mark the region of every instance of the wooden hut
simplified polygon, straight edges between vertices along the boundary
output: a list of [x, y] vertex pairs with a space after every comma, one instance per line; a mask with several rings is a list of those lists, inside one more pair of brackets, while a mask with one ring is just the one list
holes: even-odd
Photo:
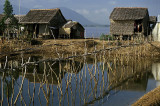
[[60, 27], [60, 34], [61, 38], [75, 38], [73, 39], [80, 38], [84, 38], [84, 32], [85, 30], [83, 26], [79, 23], [75, 21], [70, 21], [72, 20], [68, 21], [66, 24], [65, 23], [61, 29]]
[[30, 10], [27, 14], [20, 22], [20, 23], [25, 25], [26, 27], [27, 35], [30, 35], [34, 37], [32, 38], [44, 37], [44, 36], [48, 38], [53, 37], [57, 38], [59, 34], [59, 28], [64, 25], [67, 21], [66, 20], [62, 14], [59, 8], [55, 8], [57, 9], [34, 9]]
[[147, 36], [148, 34], [149, 19], [149, 15], [148, 10], [147, 8], [129, 7], [124, 7], [126, 8], [114, 8], [114, 9], [111, 14], [110, 17], [110, 34], [117, 37], [117, 36], [121, 38], [125, 38], [126, 36], [130, 38], [134, 37], [132, 36], [137, 36], [137, 35], [141, 36], [143, 35]]
[[149, 16], [149, 20], [150, 24], [155, 24], [157, 21], [157, 16]]

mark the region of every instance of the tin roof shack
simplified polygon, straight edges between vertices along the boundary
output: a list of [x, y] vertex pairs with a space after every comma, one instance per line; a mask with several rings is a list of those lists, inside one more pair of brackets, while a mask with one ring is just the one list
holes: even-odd
[[57, 9], [34, 9], [30, 10], [27, 14], [20, 22], [20, 23], [25, 25], [26, 27], [26, 29], [27, 35], [31, 35], [34, 38], [43, 37], [47, 38], [51, 38], [53, 37], [58, 38], [59, 34], [59, 28], [63, 26], [67, 21], [66, 20], [62, 14], [59, 8], [55, 8]]
[[147, 36], [148, 34], [149, 19], [149, 15], [148, 10], [147, 8], [129, 7], [124, 7], [126, 8], [114, 8], [114, 9], [111, 14], [110, 17], [110, 34], [114, 36], [117, 36], [124, 39], [125, 37], [130, 38], [137, 35], [143, 35]]
[[83, 40], [84, 36], [84, 32], [85, 30], [83, 26], [79, 23], [75, 21], [69, 21], [65, 24], [64, 24], [62, 28], [60, 28], [60, 37], [63, 38], [71, 38], [75, 39], [82, 38]]

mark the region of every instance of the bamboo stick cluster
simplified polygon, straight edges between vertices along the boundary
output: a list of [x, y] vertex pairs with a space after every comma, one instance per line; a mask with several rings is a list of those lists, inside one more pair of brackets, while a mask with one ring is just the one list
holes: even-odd
[[[66, 59], [61, 53], [60, 55], [57, 48], [56, 52], [59, 57], [56, 59], [51, 59], [36, 61], [32, 61], [31, 56], [27, 61], [22, 58], [22, 60], [18, 62], [19, 66], [14, 69], [14, 62], [9, 62], [7, 56], [3, 68], [1, 80], [1, 105], [5, 104], [6, 97], [7, 95], [7, 105], [14, 105], [18, 104], [29, 105], [33, 104], [34, 105], [37, 101], [40, 105], [44, 105], [45, 102], [47, 106], [48, 105], [52, 105], [56, 104], [61, 105], [78, 105], [76, 104], [85, 105], [95, 103], [98, 101], [102, 101], [110, 98], [110, 96], [115, 95], [110, 91], [114, 91], [116, 95], [118, 89], [119, 90], [124, 89], [124, 83], [126, 84], [125, 87], [128, 87], [126, 83], [130, 80], [139, 78], [141, 79], [145, 75], [146, 71], [150, 66], [150, 61], [143, 59], [139, 56], [142, 50], [142, 47], [139, 53], [135, 56], [127, 55], [122, 55], [119, 49], [106, 49], [103, 45], [103, 50], [96, 52], [92, 53], [88, 56], [86, 45], [85, 48], [85, 52], [83, 56], [78, 56], [74, 53]], [[8, 78], [7, 74], [10, 75], [11, 80], [12, 84], [11, 83], [12, 92], [11, 97], [8, 92], [8, 94], [4, 94], [4, 87], [6, 83], [7, 78]], [[16, 79], [11, 74], [18, 72], [18, 68], [21, 72], [19, 80], [20, 80], [18, 84]], [[115, 54], [110, 55], [113, 50]], [[9, 93], [9, 84], [7, 87]], [[18, 85], [18, 91], [15, 89]], [[95, 52], [97, 49], [95, 46]], [[138, 51], [140, 49], [137, 47]], [[80, 59], [76, 58], [80, 57]]]

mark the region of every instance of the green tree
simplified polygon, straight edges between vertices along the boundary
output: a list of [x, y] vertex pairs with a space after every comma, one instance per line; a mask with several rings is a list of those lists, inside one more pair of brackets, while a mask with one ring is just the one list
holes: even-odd
[[5, 30], [6, 27], [4, 22], [5, 20], [3, 17], [1, 21], [0, 19], [0, 34], [3, 34]]
[[5, 0], [4, 9], [3, 8], [4, 12], [2, 13], [4, 13], [6, 20], [8, 18], [12, 18], [13, 16], [13, 8], [9, 1], [10, 0]]
[[[11, 31], [13, 27], [14, 28], [18, 29], [18, 21], [14, 16], [13, 12], [13, 8], [9, 0], [5, 0], [4, 6], [3, 10], [5, 10], [3, 12], [4, 16], [4, 20], [2, 20], [1, 24], [0, 22], [0, 27], [3, 27], [3, 33], [7, 27], [7, 31], [9, 31], [11, 28]], [[7, 26], [4, 26], [4, 24], [6, 20], [10, 20], [7, 22]], [[10, 33], [8, 32], [7, 32], [8, 34]]]

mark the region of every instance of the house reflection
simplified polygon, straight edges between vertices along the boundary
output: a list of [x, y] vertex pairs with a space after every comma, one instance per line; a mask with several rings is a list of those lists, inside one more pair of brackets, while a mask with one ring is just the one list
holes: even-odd
[[123, 62], [123, 65], [119, 64], [117, 64], [115, 68], [115, 66], [111, 66], [113, 67], [113, 70], [109, 70], [108, 72], [108, 76], [109, 84], [110, 85], [109, 88], [113, 88], [119, 90], [137, 91], [146, 91], [148, 80], [149, 73], [145, 71], [151, 70], [150, 69], [149, 62], [147, 62], [140, 60], [129, 60], [129, 62], [127, 63]]
[[[26, 69], [28, 70], [26, 74], [25, 79], [26, 77], [29, 81], [34, 83], [35, 80], [35, 83], [45, 83], [57, 85], [60, 84], [66, 73], [72, 73], [76, 74], [80, 72], [83, 66], [83, 64], [76, 61], [70, 60], [64, 60], [62, 61], [50, 61], [42, 63], [39, 63], [35, 66], [30, 66]], [[35, 69], [37, 73], [36, 73], [34, 78], [34, 76], [33, 72], [34, 72]]]
[[154, 78], [156, 81], [156, 85], [157, 87], [160, 86], [160, 63], [153, 63], [152, 66], [152, 73], [154, 77]]
[[[40, 83], [40, 82], [45, 83], [53, 84], [57, 85], [62, 80], [66, 73], [71, 74], [78, 74], [81, 70], [83, 66], [83, 63], [81, 62], [76, 61], [72, 60], [51, 61], [51, 60], [49, 61], [39, 62], [35, 65], [31, 64], [27, 65], [27, 71], [25, 77], [26, 78], [31, 82]], [[0, 69], [4, 69], [5, 66], [6, 68], [6, 70], [14, 70], [19, 73], [20, 71], [20, 76], [23, 76], [22, 69], [21, 64], [22, 66], [22, 60], [24, 63], [28, 61], [27, 59], [21, 60], [23, 59], [18, 60], [18, 59], [16, 60], [8, 60], [6, 64], [5, 61], [0, 61]], [[32, 62], [36, 62], [42, 60], [43, 57], [37, 56], [33, 56], [28, 59]], [[34, 72], [35, 74], [35, 79], [34, 76]], [[45, 76], [46, 74], [46, 78]], [[24, 69], [23, 70], [24, 72]]]
[[146, 91], [148, 80], [148, 73], [144, 73], [146, 74], [141, 74], [137, 76], [132, 78], [133, 79], [130, 79], [123, 84], [119, 87], [117, 89], [123, 90], [134, 91]]

